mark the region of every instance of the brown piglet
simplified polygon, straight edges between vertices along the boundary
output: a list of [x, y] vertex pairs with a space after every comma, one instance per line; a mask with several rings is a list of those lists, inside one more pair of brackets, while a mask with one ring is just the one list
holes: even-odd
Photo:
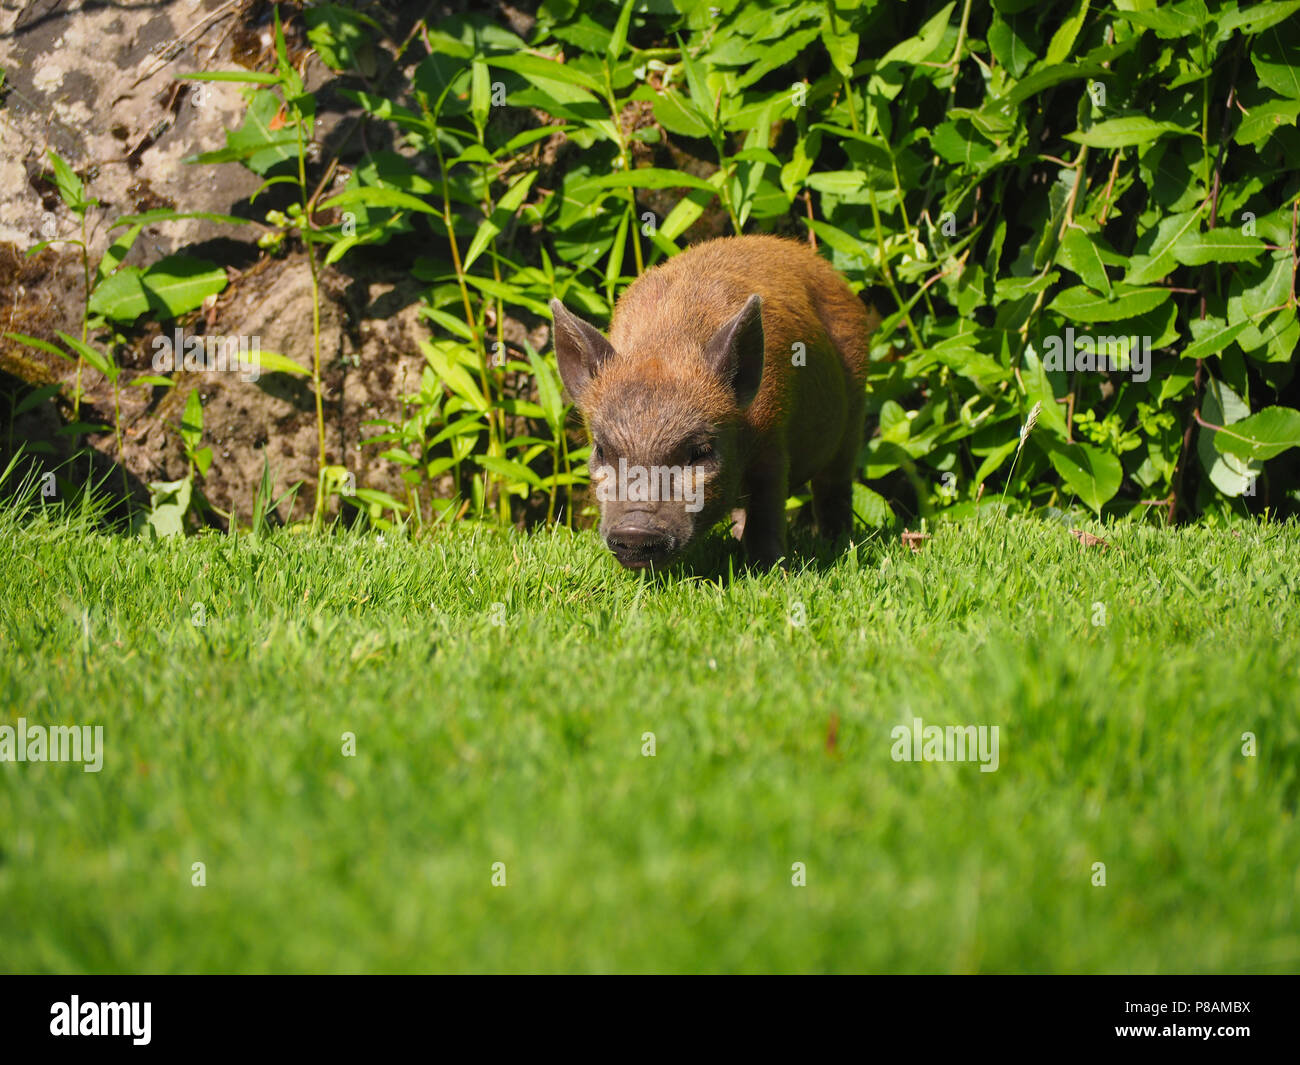
[[663, 567], [729, 513], [752, 562], [767, 568], [786, 556], [785, 503], [791, 489], [810, 481], [818, 530], [832, 540], [852, 529], [851, 489], [864, 422], [868, 310], [833, 267], [805, 244], [777, 237], [756, 235], [714, 240], [693, 247], [645, 273], [629, 287], [616, 304], [608, 338], [553, 299], [554, 341], [560, 375], [584, 418], [592, 440], [591, 478], [601, 509], [600, 534], [620, 563], [629, 568]]

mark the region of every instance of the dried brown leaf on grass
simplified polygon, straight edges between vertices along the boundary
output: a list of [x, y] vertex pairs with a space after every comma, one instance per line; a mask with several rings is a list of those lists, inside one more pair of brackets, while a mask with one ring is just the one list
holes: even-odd
[[1109, 549], [1111, 545], [1104, 539], [1100, 537], [1081, 529], [1070, 529], [1071, 534], [1076, 538], [1084, 548], [1098, 546], [1104, 549]]
[[931, 534], [921, 532], [905, 531], [901, 534], [900, 539], [909, 546], [914, 553], [918, 553], [922, 550], [925, 541], [931, 538]]

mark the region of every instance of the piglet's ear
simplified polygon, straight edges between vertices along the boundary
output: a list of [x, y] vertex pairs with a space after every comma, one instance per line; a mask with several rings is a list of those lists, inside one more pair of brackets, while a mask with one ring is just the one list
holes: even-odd
[[734, 391], [737, 405], [742, 408], [748, 406], [758, 392], [764, 363], [764, 338], [761, 299], [756, 293], [749, 297], [742, 309], [716, 332], [705, 346], [705, 359], [716, 374]]
[[614, 353], [609, 342], [596, 328], [568, 311], [557, 298], [550, 302], [554, 324], [554, 344], [560, 376], [572, 397], [577, 400], [604, 361]]

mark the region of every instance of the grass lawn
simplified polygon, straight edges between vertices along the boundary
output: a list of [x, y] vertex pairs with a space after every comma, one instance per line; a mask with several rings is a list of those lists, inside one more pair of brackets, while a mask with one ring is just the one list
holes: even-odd
[[[881, 538], [783, 574], [727, 576], [722, 546], [704, 563], [712, 577], [677, 573], [646, 580], [620, 570], [592, 533], [509, 533], [465, 525], [416, 542], [368, 534], [131, 540], [0, 512], [0, 723], [104, 725], [102, 771], [71, 763], [0, 763], [0, 969], [23, 972], [502, 971], [1278, 972], [1300, 968], [1300, 529], [1294, 524], [1160, 530], [1131, 525], [1101, 528], [1112, 549], [1083, 548], [1062, 524], [1025, 520], [939, 529], [920, 553]], [[998, 726], [1000, 763], [894, 761], [892, 728], [925, 724]]]

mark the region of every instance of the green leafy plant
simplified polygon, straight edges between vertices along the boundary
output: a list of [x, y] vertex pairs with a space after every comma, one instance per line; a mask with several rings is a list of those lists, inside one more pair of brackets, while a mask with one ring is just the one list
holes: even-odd
[[[147, 267], [122, 267], [122, 263], [145, 226], [163, 221], [196, 218], [239, 225], [243, 219], [213, 213], [160, 210], [120, 217], [110, 225], [110, 231], [126, 227], [99, 259], [92, 271], [86, 214], [100, 202], [87, 197], [83, 181], [63, 158], [51, 150], [48, 154], [54, 183], [65, 206], [79, 219], [80, 238], [49, 238], [30, 247], [28, 257], [54, 245], [67, 244], [79, 249], [84, 279], [83, 309], [80, 338], [59, 331], [57, 335], [63, 346], [24, 334], [6, 333], [7, 338], [77, 364], [72, 400], [73, 421], [61, 430], [77, 439], [88, 432], [101, 431], [109, 427], [80, 421], [84, 369], [88, 365], [112, 383], [114, 412], [112, 428], [120, 463], [123, 456], [120, 392], [121, 370], [114, 353], [126, 342], [118, 329], [151, 311], [159, 318], [174, 318], [200, 307], [206, 298], [224, 289], [226, 273], [211, 262], [186, 255], [170, 255]], [[131, 385], [173, 385], [172, 379], [148, 376], [134, 378]], [[42, 394], [44, 399], [61, 391], [56, 387]], [[107, 339], [104, 347], [92, 340]]]
[[[371, 443], [405, 471], [407, 514], [509, 516], [540, 493], [552, 518], [586, 477], [585, 450], [571, 449], [551, 357], [506, 341], [509, 316], [544, 321], [553, 295], [599, 320], [633, 277], [706, 233], [775, 230], [813, 241], [880, 310], [868, 390], [876, 432], [864, 449], [857, 511], [870, 524], [970, 518], [986, 507], [1084, 507], [1098, 514], [1178, 518], [1265, 502], [1275, 510], [1300, 504], [1300, 483], [1291, 457], [1298, 415], [1287, 402], [1300, 335], [1294, 287], [1300, 111], [1300, 3], [1185, 0], [1142, 10], [1131, 0], [1107, 10], [1084, 0], [909, 5], [791, 0], [765, 8], [686, 1], [652, 11], [631, 0], [592, 7], [544, 2], [528, 41], [478, 15], [415, 27], [428, 53], [402, 91], [385, 94], [364, 74], [375, 25], [339, 4], [312, 8], [308, 38], [331, 69], [363, 77], [367, 88], [342, 90], [374, 122], [398, 132], [397, 150], [367, 153], [340, 192], [312, 207], [301, 149], [312, 114], [282, 55], [250, 100], [249, 117], [226, 151], [202, 157], [268, 167], [297, 158], [300, 202], [281, 227], [328, 246], [324, 262], [413, 230], [434, 238], [412, 272], [427, 284], [425, 371], [400, 420], [380, 423]], [[1038, 432], [1024, 441], [1019, 430], [1034, 404], [1042, 404]], [[343, 212], [344, 222], [320, 226], [315, 211]], [[449, 476], [451, 497], [433, 498], [432, 486]]]
[[248, 108], [242, 128], [226, 133], [227, 148], [198, 155], [189, 161], [205, 164], [239, 161], [263, 177], [284, 163], [288, 172], [271, 174], [249, 199], [251, 203], [267, 188], [280, 184], [292, 184], [299, 199], [287, 215], [279, 218], [282, 228], [295, 230], [302, 241], [310, 270], [312, 297], [312, 378], [317, 429], [318, 471], [312, 526], [319, 529], [326, 508], [326, 439], [321, 368], [320, 267], [315, 249], [319, 236], [314, 216], [316, 195], [307, 182], [307, 159], [313, 136], [316, 108], [315, 95], [307, 92], [301, 75], [290, 62], [278, 4], [274, 9], [274, 47], [276, 68], [274, 72], [244, 71], [200, 72], [181, 76], [188, 80], [250, 83], [258, 87], [248, 91]]

